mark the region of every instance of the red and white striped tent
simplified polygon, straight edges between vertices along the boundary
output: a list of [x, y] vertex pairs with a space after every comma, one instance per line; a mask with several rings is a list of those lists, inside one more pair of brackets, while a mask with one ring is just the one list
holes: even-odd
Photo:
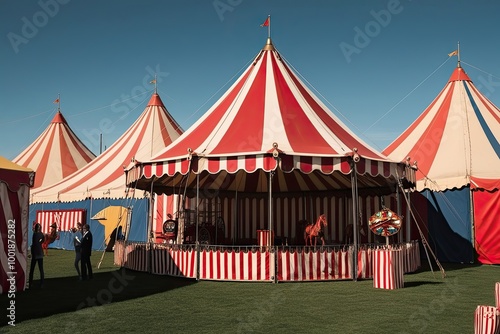
[[[418, 168], [416, 175], [418, 191], [428, 190], [445, 194], [455, 190], [465, 189], [465, 203], [456, 205], [452, 210], [456, 210], [460, 206], [470, 207], [466, 214], [454, 220], [471, 222], [474, 227], [474, 241], [481, 263], [500, 263], [500, 190], [500, 127], [500, 110], [480, 92], [460, 65], [460, 61], [443, 89], [427, 108], [402, 134], [382, 152], [397, 162], [409, 159], [417, 162]], [[465, 229], [471, 230], [470, 224]], [[473, 207], [469, 206], [472, 200]], [[449, 222], [452, 228], [454, 223]]]
[[23, 291], [26, 285], [27, 265], [28, 231], [29, 194], [30, 190], [34, 183], [34, 178], [35, 174], [33, 170], [14, 163], [0, 156], [0, 265], [0, 294], [5, 294], [9, 292]]
[[44, 132], [30, 145], [13, 160], [13, 162], [32, 169], [36, 171], [37, 175], [35, 182], [34, 189], [51, 185], [61, 180], [87, 164], [95, 158], [95, 155], [83, 144], [70, 127], [59, 109], [51, 122]]
[[[87, 217], [91, 217], [97, 212], [110, 205], [122, 205], [128, 208], [133, 201], [147, 201], [142, 193], [134, 193], [134, 189], [129, 189], [125, 184], [124, 168], [130, 165], [132, 160], [149, 160], [154, 154], [167, 146], [181, 134], [183, 130], [168, 112], [158, 94], [154, 92], [144, 110], [127, 131], [99, 156], [82, 168], [58, 182], [52, 185], [34, 190], [31, 196], [31, 208], [41, 210], [66, 208], [64, 209], [85, 208], [88, 212]], [[177, 196], [159, 196], [155, 202], [153, 210], [156, 223], [154, 229], [159, 231], [168, 213], [174, 212], [177, 202]], [[128, 234], [133, 240], [142, 241], [142, 230], [146, 235], [146, 228], [134, 223], [137, 233]], [[135, 213], [133, 220], [139, 223], [145, 221], [136, 202]], [[68, 226], [76, 226], [78, 220], [72, 220]], [[85, 200], [91, 204], [81, 203]], [[51, 207], [48, 203], [54, 203]], [[48, 219], [47, 224], [52, 223]], [[105, 240], [109, 237], [104, 235]]]
[[182, 130], [166, 109], [159, 95], [155, 91], [144, 111], [126, 132], [105, 151], [95, 159], [84, 167], [60, 181], [49, 186], [37, 189], [32, 192], [31, 203], [68, 202], [83, 200], [89, 198], [97, 199], [106, 198], [127, 198], [127, 189], [125, 185], [124, 167], [129, 166], [132, 160], [144, 160], [149, 159], [157, 152], [169, 144], [181, 134]]
[[[312, 192], [331, 195], [334, 191], [351, 190], [352, 175], [357, 175], [357, 184], [360, 191], [368, 189], [376, 194], [394, 192], [397, 180], [408, 175], [404, 164], [392, 162], [383, 155], [370, 147], [349, 130], [310, 90], [290, 68], [268, 37], [267, 42], [251, 64], [214, 105], [191, 127], [174, 142], [149, 161], [139, 163], [127, 171], [127, 184], [142, 189], [163, 193], [173, 193], [180, 187], [191, 190], [190, 196], [195, 196], [194, 190], [199, 189], [199, 195], [209, 197], [216, 193], [220, 196], [238, 196], [243, 193], [250, 194], [260, 193], [260, 197], [279, 193], [290, 197]], [[358, 173], [352, 173], [354, 167]]]

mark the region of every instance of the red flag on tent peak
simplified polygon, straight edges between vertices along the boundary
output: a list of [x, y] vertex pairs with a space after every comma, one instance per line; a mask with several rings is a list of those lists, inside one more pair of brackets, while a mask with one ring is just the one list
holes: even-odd
[[56, 100], [55, 99], [53, 103], [57, 104], [57, 103], [61, 102], [60, 101], [58, 97]]
[[266, 20], [265, 20], [263, 24], [261, 24], [261, 27], [265, 27], [269, 26], [270, 22], [270, 16], [268, 16]]

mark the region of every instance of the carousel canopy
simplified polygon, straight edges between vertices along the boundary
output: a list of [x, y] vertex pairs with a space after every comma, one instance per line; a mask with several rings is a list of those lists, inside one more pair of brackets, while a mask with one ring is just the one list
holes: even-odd
[[16, 164], [36, 170], [36, 178], [34, 188], [44, 187], [56, 183], [89, 163], [95, 156], [80, 140], [71, 129], [60, 111], [58, 111], [47, 128], [38, 138], [13, 160]]
[[127, 183], [141, 189], [149, 189], [152, 181], [155, 191], [170, 193], [181, 187], [194, 188], [197, 174], [201, 188], [255, 193], [268, 191], [268, 172], [274, 171], [273, 192], [321, 191], [350, 188], [351, 182], [352, 161], [357, 161], [356, 167], [359, 174], [369, 176], [360, 179], [361, 187], [376, 187], [387, 186], [389, 178], [395, 179], [404, 175], [400, 165], [391, 161], [361, 140], [342, 123], [302, 82], [280, 55], [269, 38], [266, 44], [251, 64], [219, 100], [190, 128], [177, 139], [148, 162], [142, 162], [128, 171]]
[[65, 202], [83, 200], [90, 197], [95, 199], [102, 198], [125, 198], [127, 194], [124, 176], [124, 167], [128, 166], [135, 159], [142, 160], [149, 159], [157, 152], [169, 144], [181, 134], [182, 130], [166, 109], [159, 95], [155, 92], [141, 115], [125, 133], [103, 153], [84, 167], [55, 184], [33, 191], [31, 199], [32, 203], [54, 202], [60, 201]]
[[483, 95], [479, 91], [459, 64], [452, 74], [446, 86], [418, 118], [392, 143], [382, 152], [394, 160], [399, 161], [410, 159], [417, 162], [418, 168], [416, 174], [418, 190], [428, 189], [436, 191], [463, 187], [469, 185], [473, 188], [496, 189], [500, 188], [500, 110]]

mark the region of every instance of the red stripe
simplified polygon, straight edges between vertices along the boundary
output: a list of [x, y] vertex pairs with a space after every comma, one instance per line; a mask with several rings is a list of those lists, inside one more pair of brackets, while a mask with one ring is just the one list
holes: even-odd
[[163, 176], [163, 163], [157, 163], [156, 165], [156, 169], [155, 171], [157, 176]]
[[205, 139], [209, 137], [212, 132], [228, 110], [240, 92], [243, 86], [247, 81], [248, 77], [253, 71], [255, 67], [250, 67], [240, 78], [234, 87], [218, 105], [214, 106], [214, 108], [200, 124], [195, 129], [195, 130], [184, 136], [181, 136], [170, 149], [162, 152], [162, 154], [155, 158], [160, 160], [178, 156], [182, 156], [186, 154], [186, 148], [191, 147], [194, 151], [202, 144]]
[[313, 170], [312, 161], [312, 157], [307, 157], [307, 156], [305, 157], [300, 157], [300, 170], [304, 173], [309, 173]]
[[238, 279], [243, 280], [244, 278], [244, 254], [245, 256], [244, 251], [240, 251], [239, 254], [239, 258], [240, 270]]
[[[173, 162], [164, 162], [163, 164], [167, 163], [167, 172], [169, 176], [173, 176], [177, 171], [176, 170], [176, 161], [171, 161]], [[158, 176], [160, 176], [159, 174]]]
[[[62, 178], [63, 178], [70, 174], [74, 172], [79, 168], [75, 162], [75, 156], [71, 152], [69, 148], [68, 144], [64, 138], [64, 133], [66, 132], [71, 133], [71, 130], [65, 128], [60, 126], [58, 128], [59, 135], [58, 135], [60, 144], [59, 149], [59, 158], [61, 163], [62, 171]], [[69, 135], [70, 141], [73, 137], [73, 143], [75, 143], [74, 137], [70, 136]]]
[[206, 265], [207, 267], [206, 254], [206, 250], [203, 250], [200, 254], [200, 278], [206, 278], [207, 276], [207, 272]]
[[310, 152], [312, 147], [314, 147], [314, 153], [332, 154], [336, 153], [314, 126], [298, 102], [294, 94], [288, 85], [278, 65], [276, 58], [272, 57], [272, 64], [275, 83], [275, 87], [281, 115], [286, 134], [293, 151], [298, 152]]
[[248, 172], [252, 172], [256, 170], [257, 168], [256, 161], [256, 157], [253, 155], [249, 155], [251, 156], [246, 156], [245, 161], [245, 170]]
[[348, 160], [344, 158], [341, 163], [340, 165], [340, 169], [342, 173], [347, 174], [349, 174], [351, 172], [351, 168], [350, 164]]
[[233, 173], [237, 171], [238, 169], [238, 158], [236, 157], [227, 157], [226, 160], [226, 169], [229, 173]]
[[[396, 150], [402, 144], [408, 140], [409, 136], [413, 133], [416, 128], [429, 113], [430, 113], [434, 106], [440, 98], [443, 93], [448, 89], [448, 94], [453, 91], [453, 86], [449, 86], [453, 84], [449, 82], [438, 95], [426, 109], [410, 126], [407, 130], [406, 130], [393, 142], [381, 153], [388, 156]], [[414, 160], [412, 156], [412, 162]]]
[[[332, 118], [330, 111], [322, 108], [311, 95], [310, 95], [285, 63], [283, 63], [285, 69], [304, 98], [314, 111], [314, 112], [326, 125], [342, 142], [342, 146], [350, 149], [357, 148], [359, 153], [364, 156], [377, 158], [381, 158], [379, 154], [373, 151], [366, 146], [359, 140], [349, 133], [346, 126]], [[331, 148], [329, 153], [338, 153]]]
[[237, 252], [231, 252], [232, 263], [231, 270], [231, 279], [235, 280], [237, 276], [236, 266], [237, 256], [238, 254], [239, 256], [239, 251]]
[[334, 172], [335, 170], [335, 159], [332, 157], [322, 157], [321, 160], [321, 172], [325, 174], [330, 174]]
[[244, 97], [240, 107], [237, 111], [228, 109], [227, 112], [236, 113], [231, 123], [220, 140], [211, 152], [213, 154], [221, 154], [239, 152], [253, 152], [262, 150], [263, 140], [263, 132], [265, 111], [266, 73], [268, 52], [265, 52], [260, 63], [255, 76], [247, 93]]

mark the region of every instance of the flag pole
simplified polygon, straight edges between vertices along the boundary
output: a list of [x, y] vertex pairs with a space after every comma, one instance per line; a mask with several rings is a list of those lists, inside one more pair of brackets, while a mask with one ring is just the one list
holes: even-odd
[[458, 41], [457, 53], [458, 63], [458, 67], [461, 67], [460, 62], [460, 42]]
[[271, 36], [271, 19], [269, 14], [268, 16], [269, 23], [268, 26], [268, 38], [272, 37]]

